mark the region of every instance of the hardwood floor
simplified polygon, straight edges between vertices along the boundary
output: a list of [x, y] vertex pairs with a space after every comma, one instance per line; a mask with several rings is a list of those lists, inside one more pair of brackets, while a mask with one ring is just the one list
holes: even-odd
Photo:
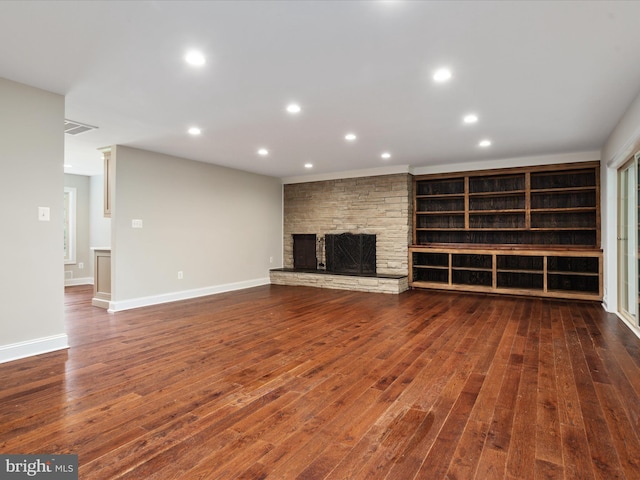
[[0, 365], [0, 453], [78, 453], [81, 479], [407, 479], [640, 479], [640, 342], [615, 316], [606, 314], [598, 304], [410, 290], [399, 296], [296, 287], [269, 286], [112, 314], [90, 306], [90, 288], [68, 287], [65, 308], [71, 349]]

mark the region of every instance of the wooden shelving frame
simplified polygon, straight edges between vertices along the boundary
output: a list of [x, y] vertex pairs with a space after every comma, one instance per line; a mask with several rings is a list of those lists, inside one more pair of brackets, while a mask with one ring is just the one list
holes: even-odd
[[602, 252], [600, 248], [600, 175], [599, 162], [580, 163], [419, 176], [414, 178], [414, 213], [413, 244], [409, 249], [409, 280], [412, 287], [433, 288], [594, 300], [602, 299]]

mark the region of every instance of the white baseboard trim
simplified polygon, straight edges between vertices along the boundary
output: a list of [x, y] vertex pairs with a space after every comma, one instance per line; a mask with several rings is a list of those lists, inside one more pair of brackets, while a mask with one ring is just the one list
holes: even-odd
[[617, 317], [630, 329], [632, 333], [634, 333], [639, 339], [640, 337], [640, 329], [636, 326], [631, 323], [622, 315], [618, 312], [614, 312]]
[[84, 278], [79, 278], [65, 279], [64, 285], [66, 286], [87, 285], [93, 285], [94, 281], [93, 277], [82, 277]]
[[271, 283], [269, 277], [239, 282], [200, 288], [151, 296], [135, 298], [133, 299], [109, 302], [108, 312], [112, 313], [125, 310], [189, 299], [222, 293], [265, 285]]
[[51, 336], [39, 338], [7, 345], [0, 345], [0, 363], [3, 363], [31, 356], [69, 348], [68, 342], [68, 338], [66, 334], [59, 334]]

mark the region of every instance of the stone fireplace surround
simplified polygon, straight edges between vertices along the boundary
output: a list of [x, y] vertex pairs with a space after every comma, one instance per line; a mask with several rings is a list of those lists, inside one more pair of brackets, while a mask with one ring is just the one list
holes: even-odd
[[[270, 271], [271, 284], [302, 285], [363, 291], [377, 291], [387, 293], [400, 293], [408, 288], [408, 246], [411, 242], [412, 205], [411, 200], [412, 179], [410, 173], [374, 176], [290, 184], [284, 184], [284, 224], [283, 228], [284, 268]], [[373, 276], [333, 275], [322, 271], [301, 272], [293, 270], [293, 234], [315, 234], [320, 238], [328, 234], [347, 233], [376, 234], [376, 256], [377, 274]], [[324, 261], [324, 245], [318, 242], [316, 254], [319, 261]]]

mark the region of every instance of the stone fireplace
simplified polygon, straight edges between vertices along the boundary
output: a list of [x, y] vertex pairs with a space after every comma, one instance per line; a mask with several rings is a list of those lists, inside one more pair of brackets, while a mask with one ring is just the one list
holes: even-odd
[[[397, 293], [408, 289], [408, 246], [412, 241], [412, 177], [409, 173], [394, 174], [288, 184], [284, 185], [283, 211], [284, 215], [283, 236], [283, 268], [270, 273], [272, 283], [321, 286], [321, 287]], [[374, 249], [370, 249], [375, 260], [372, 266], [365, 267], [362, 273], [339, 272], [334, 275], [327, 270], [334, 268], [327, 257], [328, 238], [341, 236], [343, 232], [351, 232], [354, 236], [369, 235], [375, 238]], [[294, 260], [294, 235], [316, 235], [316, 252], [317, 272], [297, 272]], [[310, 242], [305, 249], [313, 259]], [[296, 255], [302, 251], [296, 248]]]

